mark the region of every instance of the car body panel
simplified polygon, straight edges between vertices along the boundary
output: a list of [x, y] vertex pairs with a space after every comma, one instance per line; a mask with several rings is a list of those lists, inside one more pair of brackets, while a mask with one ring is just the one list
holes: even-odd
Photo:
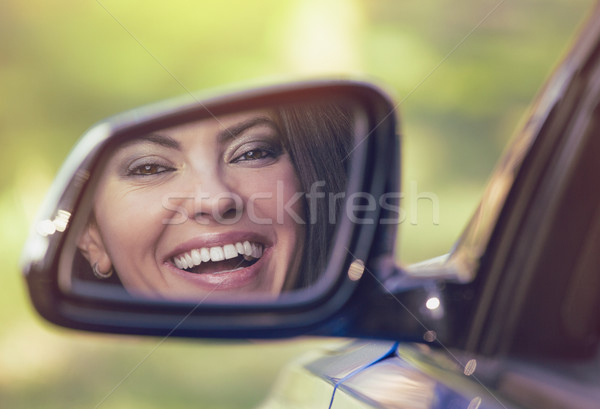
[[399, 344], [373, 341], [368, 343], [362, 342], [353, 342], [340, 348], [316, 351], [289, 365], [281, 375], [269, 398], [260, 408], [265, 409], [289, 408], [296, 409], [323, 407], [329, 398], [331, 409], [352, 408], [409, 408], [413, 409], [472, 408], [506, 409], [519, 408], [504, 398], [500, 393], [485, 386], [476, 376], [476, 360], [468, 360], [466, 365], [462, 365], [445, 353], [420, 344]]
[[321, 406], [326, 402], [335, 401], [334, 397], [339, 386], [349, 379], [366, 368], [394, 354], [398, 344], [394, 342], [376, 341], [354, 341], [349, 343], [345, 342], [341, 345], [320, 349], [304, 356], [299, 360], [289, 365], [282, 374], [268, 401], [260, 409], [291, 408], [300, 409]]

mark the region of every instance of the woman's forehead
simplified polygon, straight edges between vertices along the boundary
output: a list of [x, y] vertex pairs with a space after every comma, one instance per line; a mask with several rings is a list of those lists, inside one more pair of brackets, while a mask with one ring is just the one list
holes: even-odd
[[234, 139], [246, 130], [254, 127], [267, 126], [278, 129], [275, 112], [267, 110], [255, 110], [209, 118], [208, 118], [154, 131], [128, 140], [119, 145], [117, 152], [124, 152], [136, 146], [157, 146], [177, 150], [183, 149], [189, 142], [200, 141], [204, 143], [211, 141], [219, 143], [225, 143]]
[[251, 111], [203, 119], [198, 121], [195, 121], [158, 131], [160, 133], [175, 138], [191, 136], [198, 137], [204, 135], [216, 136], [219, 141], [227, 139], [234, 138], [243, 131], [254, 126], [263, 125], [275, 125], [275, 116], [271, 111], [265, 110], [255, 110]]

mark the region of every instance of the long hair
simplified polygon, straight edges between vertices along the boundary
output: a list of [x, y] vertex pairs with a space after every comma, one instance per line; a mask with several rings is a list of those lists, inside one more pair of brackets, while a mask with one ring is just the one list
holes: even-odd
[[280, 121], [285, 147], [290, 155], [302, 188], [305, 194], [315, 190], [325, 193], [324, 197], [312, 198], [312, 207], [305, 195], [304, 206], [307, 224], [306, 238], [300, 271], [295, 283], [285, 283], [293, 288], [304, 288], [314, 283], [326, 267], [335, 229], [335, 222], [339, 216], [342, 201], [332, 195], [345, 192], [347, 179], [347, 157], [353, 142], [352, 116], [349, 110], [339, 104], [329, 103], [285, 106], [277, 110]]

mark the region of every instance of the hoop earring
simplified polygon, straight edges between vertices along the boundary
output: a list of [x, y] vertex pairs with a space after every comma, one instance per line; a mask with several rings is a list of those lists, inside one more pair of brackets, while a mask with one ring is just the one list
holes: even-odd
[[106, 279], [112, 276], [113, 272], [113, 268], [112, 267], [106, 272], [101, 272], [98, 267], [98, 263], [97, 262], [93, 264], [92, 268], [94, 276], [99, 279]]

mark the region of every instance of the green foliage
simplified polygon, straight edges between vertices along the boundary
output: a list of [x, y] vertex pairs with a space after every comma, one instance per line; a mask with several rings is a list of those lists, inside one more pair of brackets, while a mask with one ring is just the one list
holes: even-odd
[[[251, 1], [198, 2], [187, 0], [157, 3], [139, 2], [58, 0], [53, 2], [5, 0], [0, 15], [0, 157], [5, 169], [0, 175], [0, 254], [5, 262], [0, 284], [0, 407], [15, 408], [95, 407], [116, 386], [120, 385], [100, 407], [107, 408], [252, 407], [263, 399], [280, 365], [294, 355], [318, 343], [280, 343], [234, 346], [170, 341], [145, 358], [159, 341], [81, 334], [48, 326], [31, 309], [18, 271], [17, 258], [34, 213], [57, 170], [77, 137], [94, 122], [120, 111], [192, 91], [262, 78], [346, 74], [360, 74], [389, 85], [402, 107], [404, 186], [416, 186], [414, 194], [429, 192], [439, 197], [439, 224], [432, 223], [432, 208], [427, 200], [419, 199], [417, 211], [409, 208], [412, 193], [406, 189], [405, 210], [411, 212], [401, 226], [402, 260], [413, 261], [447, 251], [467, 220], [498, 157], [534, 95], [570, 43], [575, 28], [592, 1], [436, 1], [427, 2], [367, 1]], [[120, 384], [127, 374], [142, 360], [140, 367]]]

